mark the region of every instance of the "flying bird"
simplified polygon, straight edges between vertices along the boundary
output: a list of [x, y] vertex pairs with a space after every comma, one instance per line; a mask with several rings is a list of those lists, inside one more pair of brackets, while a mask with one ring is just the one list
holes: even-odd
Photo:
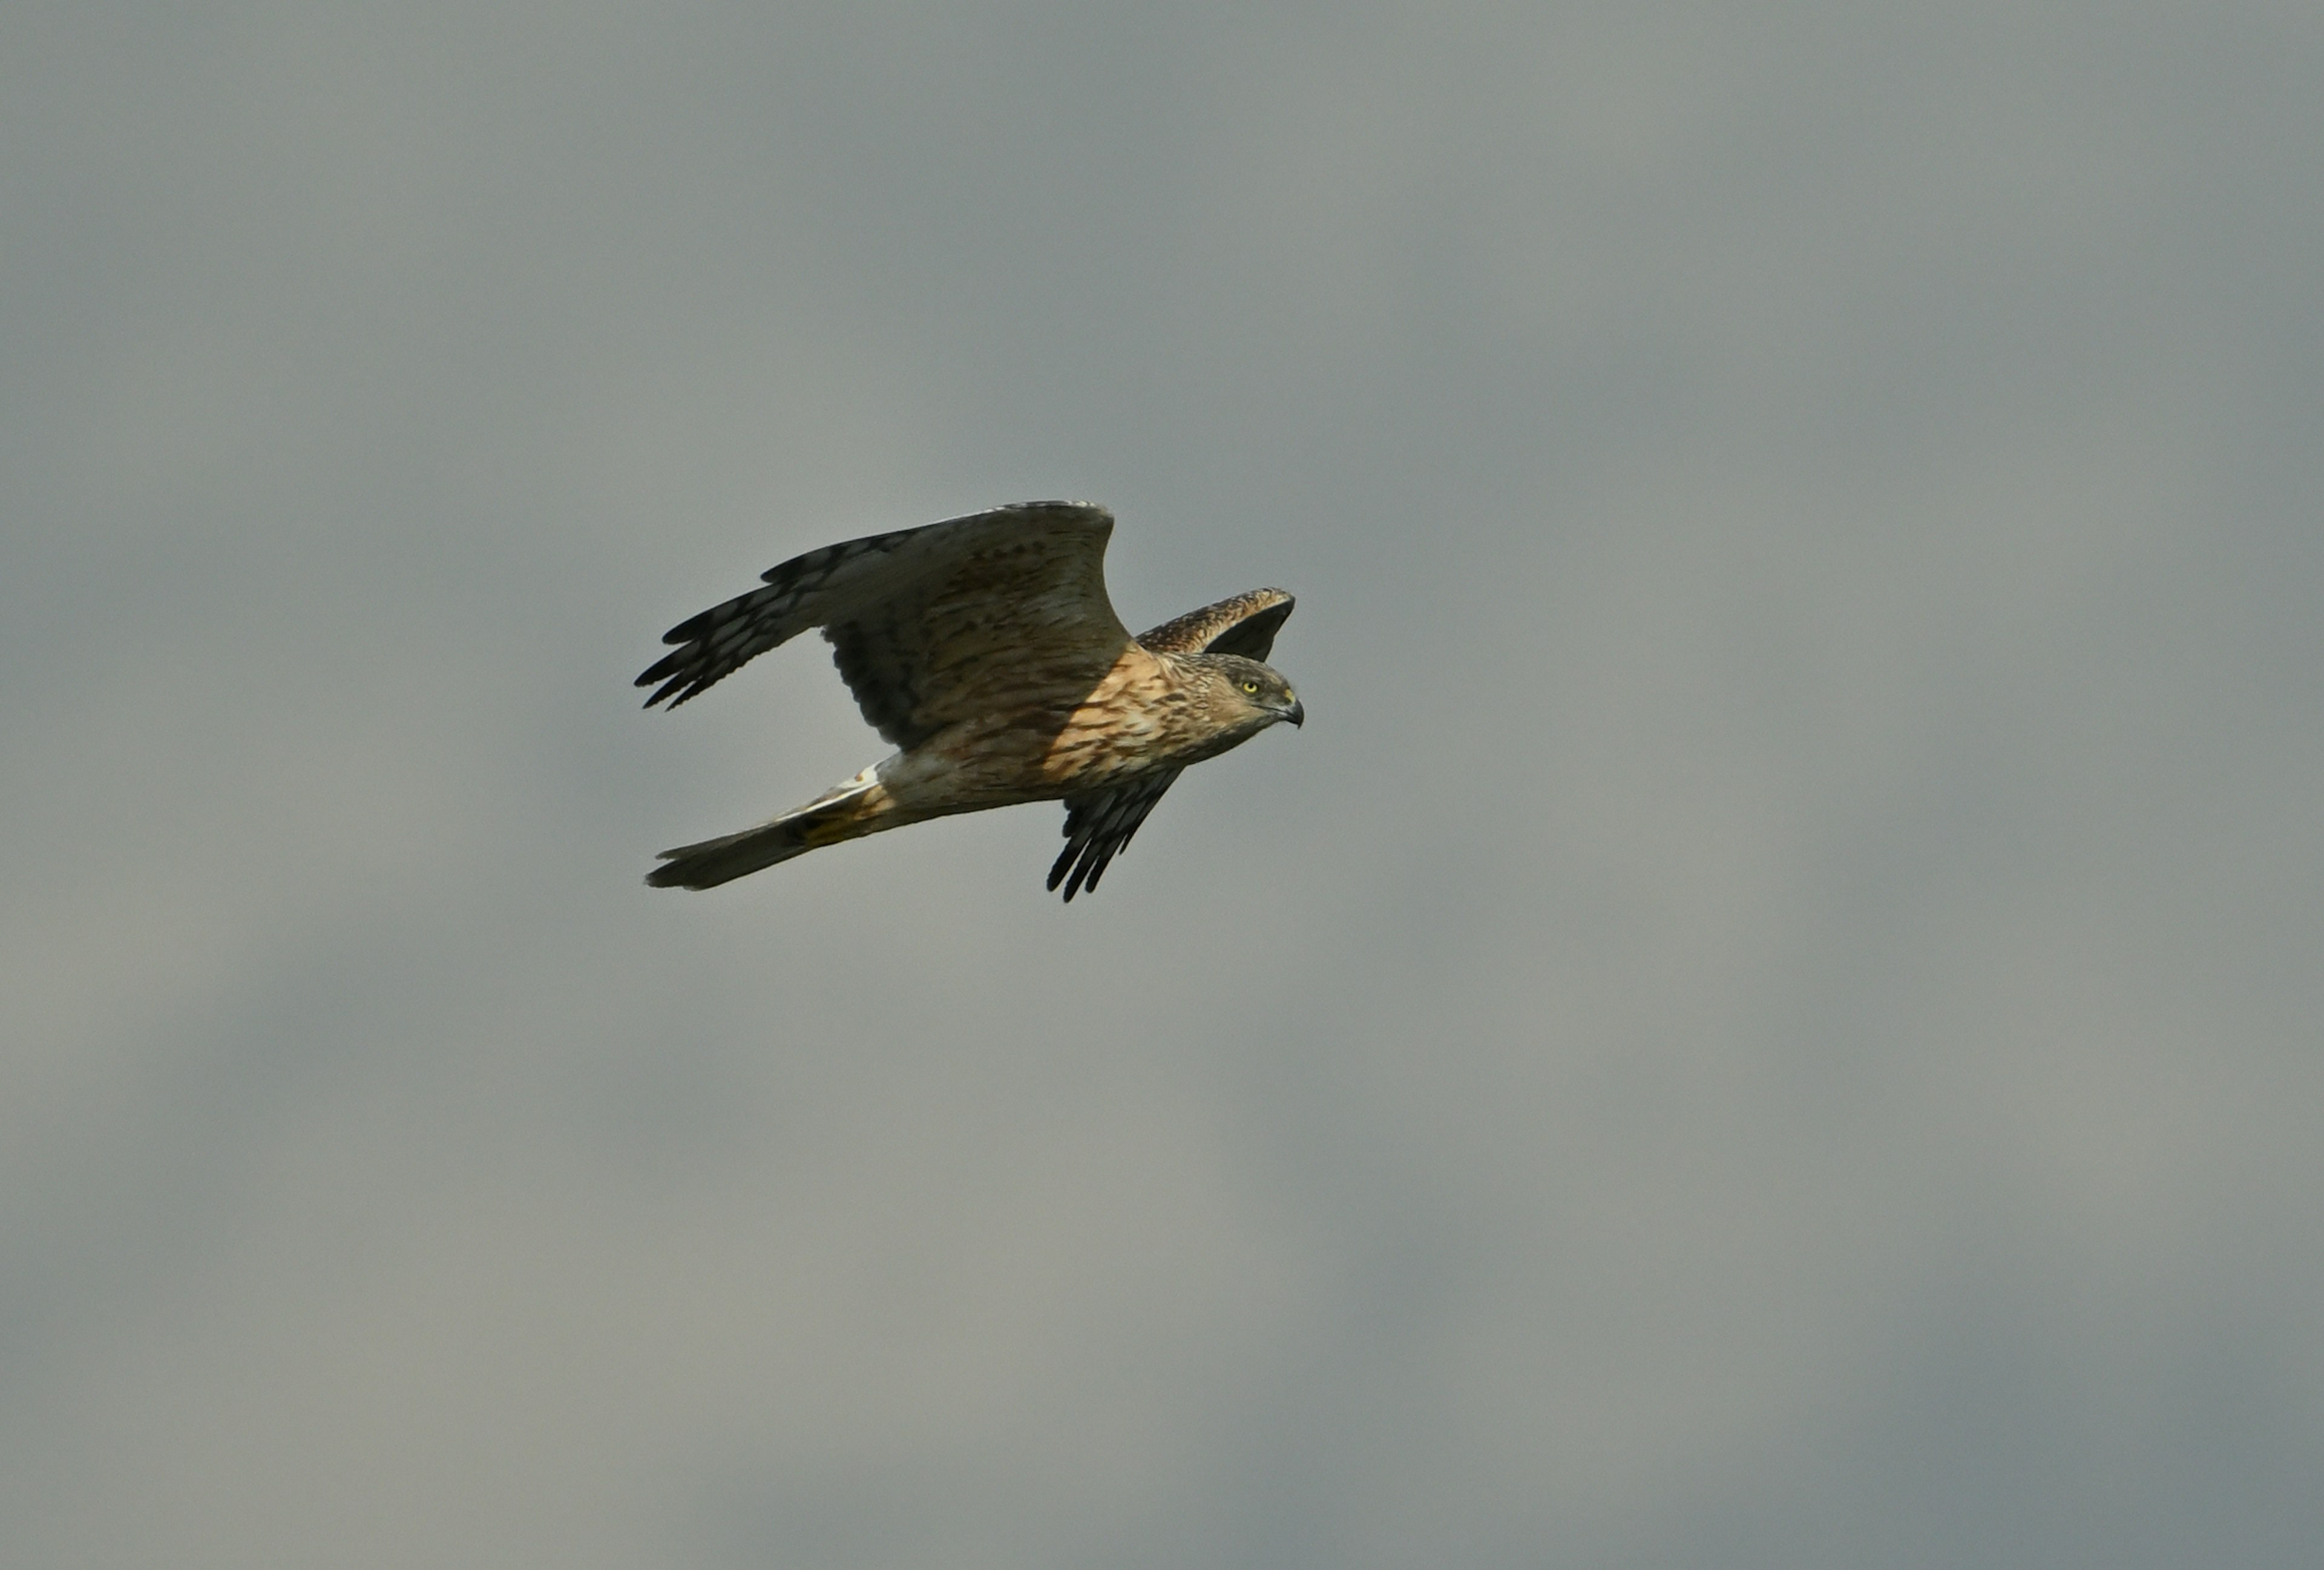
[[810, 550], [764, 573], [763, 586], [684, 621], [663, 636], [675, 649], [640, 675], [635, 685], [656, 688], [645, 705], [681, 706], [755, 657], [812, 628], [820, 628], [865, 719], [899, 751], [804, 805], [751, 829], [663, 852], [648, 883], [705, 890], [820, 847], [939, 817], [1044, 799], [1064, 801], [1065, 845], [1047, 880], [1068, 901], [1098, 881], [1185, 767], [1224, 753], [1277, 723], [1304, 724], [1304, 708], [1285, 677], [1264, 662], [1295, 599], [1282, 589], [1257, 589], [1188, 613], [1132, 639], [1109, 603], [1102, 563], [1114, 520], [1105, 509], [1084, 503], [1028, 503]]

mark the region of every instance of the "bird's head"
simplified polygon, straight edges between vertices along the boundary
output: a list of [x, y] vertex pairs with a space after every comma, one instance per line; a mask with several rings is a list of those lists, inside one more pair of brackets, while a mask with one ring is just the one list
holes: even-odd
[[1284, 675], [1260, 661], [1236, 655], [1214, 654], [1198, 656], [1211, 672], [1214, 707], [1247, 735], [1277, 723], [1287, 722], [1296, 726], [1304, 725], [1304, 707]]

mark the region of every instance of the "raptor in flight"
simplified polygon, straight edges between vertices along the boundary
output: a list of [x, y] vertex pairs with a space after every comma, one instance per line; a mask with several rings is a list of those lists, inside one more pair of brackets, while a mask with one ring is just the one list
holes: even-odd
[[655, 689], [646, 704], [683, 704], [758, 655], [811, 628], [821, 628], [865, 719], [899, 751], [805, 805], [752, 829], [664, 852], [648, 883], [705, 890], [819, 847], [935, 817], [1035, 800], [1063, 799], [1066, 845], [1047, 876], [1049, 889], [1091, 890], [1185, 767], [1226, 752], [1277, 722], [1304, 723], [1304, 709], [1283, 676], [1263, 662], [1295, 600], [1282, 589], [1258, 589], [1185, 614], [1132, 639], [1108, 602], [1102, 564], [1113, 518], [1094, 504], [1044, 501], [820, 548], [767, 571], [763, 586], [679, 623], [663, 640], [677, 647], [636, 679]]

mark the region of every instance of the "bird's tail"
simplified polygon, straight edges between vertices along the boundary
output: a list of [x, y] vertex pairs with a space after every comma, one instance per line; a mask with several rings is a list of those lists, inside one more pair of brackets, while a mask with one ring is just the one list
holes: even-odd
[[644, 880], [652, 886], [706, 890], [820, 847], [899, 825], [892, 805], [872, 770], [866, 771], [804, 806], [748, 830], [662, 852], [659, 864]]

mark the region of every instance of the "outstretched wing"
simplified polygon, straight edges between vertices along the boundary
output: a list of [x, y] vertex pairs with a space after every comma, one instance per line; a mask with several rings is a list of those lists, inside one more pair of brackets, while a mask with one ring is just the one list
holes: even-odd
[[765, 573], [765, 586], [703, 613], [664, 634], [677, 648], [637, 678], [639, 686], [659, 685], [646, 703], [683, 704], [756, 656], [818, 626], [835, 646], [835, 660], [867, 720], [894, 744], [908, 748], [952, 723], [1045, 691], [1074, 697], [1076, 685], [1094, 682], [1131, 642], [1107, 598], [1102, 561], [1113, 521], [1102, 507], [1053, 501], [1022, 504], [811, 550]]
[[[1178, 776], [1180, 770], [1169, 769], [1106, 790], [1066, 798], [1065, 847], [1053, 865], [1046, 885], [1053, 891], [1064, 882], [1065, 901], [1084, 888], [1093, 891], [1110, 861], [1127, 847], [1141, 823]], [[1275, 637], [1296, 602], [1287, 591], [1268, 588], [1248, 592], [1186, 614], [1139, 635], [1137, 642], [1149, 650], [1168, 652], [1222, 652], [1265, 660]]]

